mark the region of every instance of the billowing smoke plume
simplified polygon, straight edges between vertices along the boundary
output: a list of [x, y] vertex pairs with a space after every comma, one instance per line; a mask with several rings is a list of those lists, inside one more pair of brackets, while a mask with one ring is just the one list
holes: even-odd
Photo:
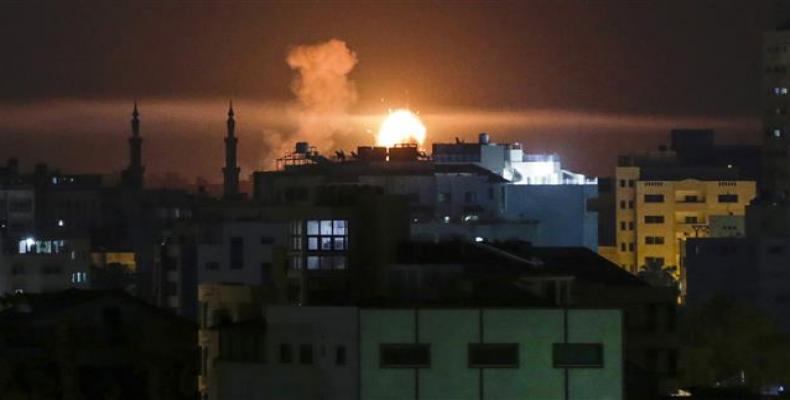
[[287, 57], [287, 64], [298, 73], [292, 84], [292, 89], [298, 100], [297, 115], [298, 131], [289, 144], [298, 141], [307, 141], [326, 152], [335, 148], [339, 135], [348, 133], [349, 109], [356, 101], [357, 95], [354, 83], [347, 77], [358, 61], [356, 54], [349, 49], [345, 42], [337, 39], [332, 39], [326, 42], [310, 45], [299, 46], [291, 50]]

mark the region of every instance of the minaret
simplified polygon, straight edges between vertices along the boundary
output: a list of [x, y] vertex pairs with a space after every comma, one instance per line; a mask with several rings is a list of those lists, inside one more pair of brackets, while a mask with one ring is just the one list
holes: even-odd
[[229, 199], [237, 198], [239, 193], [239, 175], [240, 169], [237, 165], [237, 146], [238, 140], [235, 134], [235, 123], [232, 102], [230, 102], [228, 111], [227, 130], [227, 135], [225, 138], [225, 167], [223, 168], [224, 180], [224, 198]]
[[143, 185], [143, 177], [145, 169], [141, 162], [141, 151], [142, 139], [139, 132], [140, 128], [139, 113], [137, 107], [137, 103], [135, 100], [133, 110], [131, 123], [132, 135], [129, 139], [129, 165], [123, 173], [123, 180], [126, 187], [133, 189], [141, 189]]

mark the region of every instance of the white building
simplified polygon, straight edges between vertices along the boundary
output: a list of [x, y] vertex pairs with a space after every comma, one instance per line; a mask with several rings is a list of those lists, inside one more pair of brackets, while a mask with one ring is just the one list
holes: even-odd
[[525, 153], [522, 144], [518, 143], [507, 144], [491, 143], [488, 133], [480, 133], [478, 143], [466, 143], [459, 141], [455, 143], [434, 143], [432, 158], [438, 164], [475, 164], [498, 174], [513, 184], [524, 185], [596, 184], [596, 179], [588, 179], [582, 174], [575, 173], [562, 168], [559, 156], [555, 154], [533, 154]]

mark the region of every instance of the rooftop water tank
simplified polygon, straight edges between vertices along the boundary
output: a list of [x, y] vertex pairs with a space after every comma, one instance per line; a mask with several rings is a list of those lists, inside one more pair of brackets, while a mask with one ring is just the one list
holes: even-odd
[[484, 132], [479, 134], [479, 144], [486, 144], [484, 145], [490, 144], [490, 137], [488, 133], [487, 133]]
[[308, 153], [309, 147], [308, 142], [297, 142], [295, 146], [295, 152], [300, 154], [304, 154]]

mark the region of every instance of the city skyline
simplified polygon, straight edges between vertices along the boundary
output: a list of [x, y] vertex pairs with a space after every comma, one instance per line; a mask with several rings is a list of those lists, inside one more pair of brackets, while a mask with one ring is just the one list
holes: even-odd
[[[16, 56], [4, 60], [8, 78], [0, 102], [0, 158], [19, 155], [24, 166], [43, 161], [67, 170], [121, 169], [132, 100], [140, 100], [145, 163], [154, 176], [175, 171], [190, 180], [197, 176], [219, 182], [225, 106], [230, 97], [237, 101], [240, 166], [244, 178], [254, 169], [270, 168], [280, 149], [271, 142], [296, 142], [298, 126], [292, 111], [298, 102], [290, 87], [296, 74], [285, 60], [295, 47], [341, 39], [358, 60], [349, 74], [357, 99], [347, 105], [335, 145], [348, 150], [371, 143], [373, 133], [389, 108], [408, 106], [421, 114], [428, 128], [428, 143], [452, 141], [457, 136], [471, 141], [479, 131], [487, 131], [504, 141], [520, 141], [535, 152], [558, 152], [571, 168], [592, 175], [604, 175], [618, 152], [653, 149], [671, 128], [714, 128], [730, 143], [759, 143], [759, 59], [761, 32], [773, 27], [772, 1], [745, 7], [740, 3], [688, 4], [533, 2], [526, 5], [507, 4], [483, 9], [477, 4], [418, 7], [401, 4], [378, 8], [326, 3], [304, 8], [265, 4], [246, 4], [228, 9], [212, 3], [182, 8], [148, 4], [84, 7], [11, 5], [4, 26], [30, 35], [4, 35], [0, 45]], [[324, 21], [318, 17], [329, 7], [336, 7], [338, 20]], [[435, 26], [407, 29], [411, 22], [435, 18]], [[169, 151], [188, 142], [194, 158]], [[64, 54], [58, 63], [46, 63], [44, 54]], [[555, 21], [574, 20], [572, 30]], [[420, 32], [426, 37], [418, 43], [409, 39]], [[167, 40], [150, 41], [154, 32]], [[589, 35], [593, 29], [601, 29], [600, 37]], [[285, 24], [285, 16], [299, 23]], [[420, 59], [431, 59], [431, 69]], [[158, 24], [167, 17], [171, 24]]]

